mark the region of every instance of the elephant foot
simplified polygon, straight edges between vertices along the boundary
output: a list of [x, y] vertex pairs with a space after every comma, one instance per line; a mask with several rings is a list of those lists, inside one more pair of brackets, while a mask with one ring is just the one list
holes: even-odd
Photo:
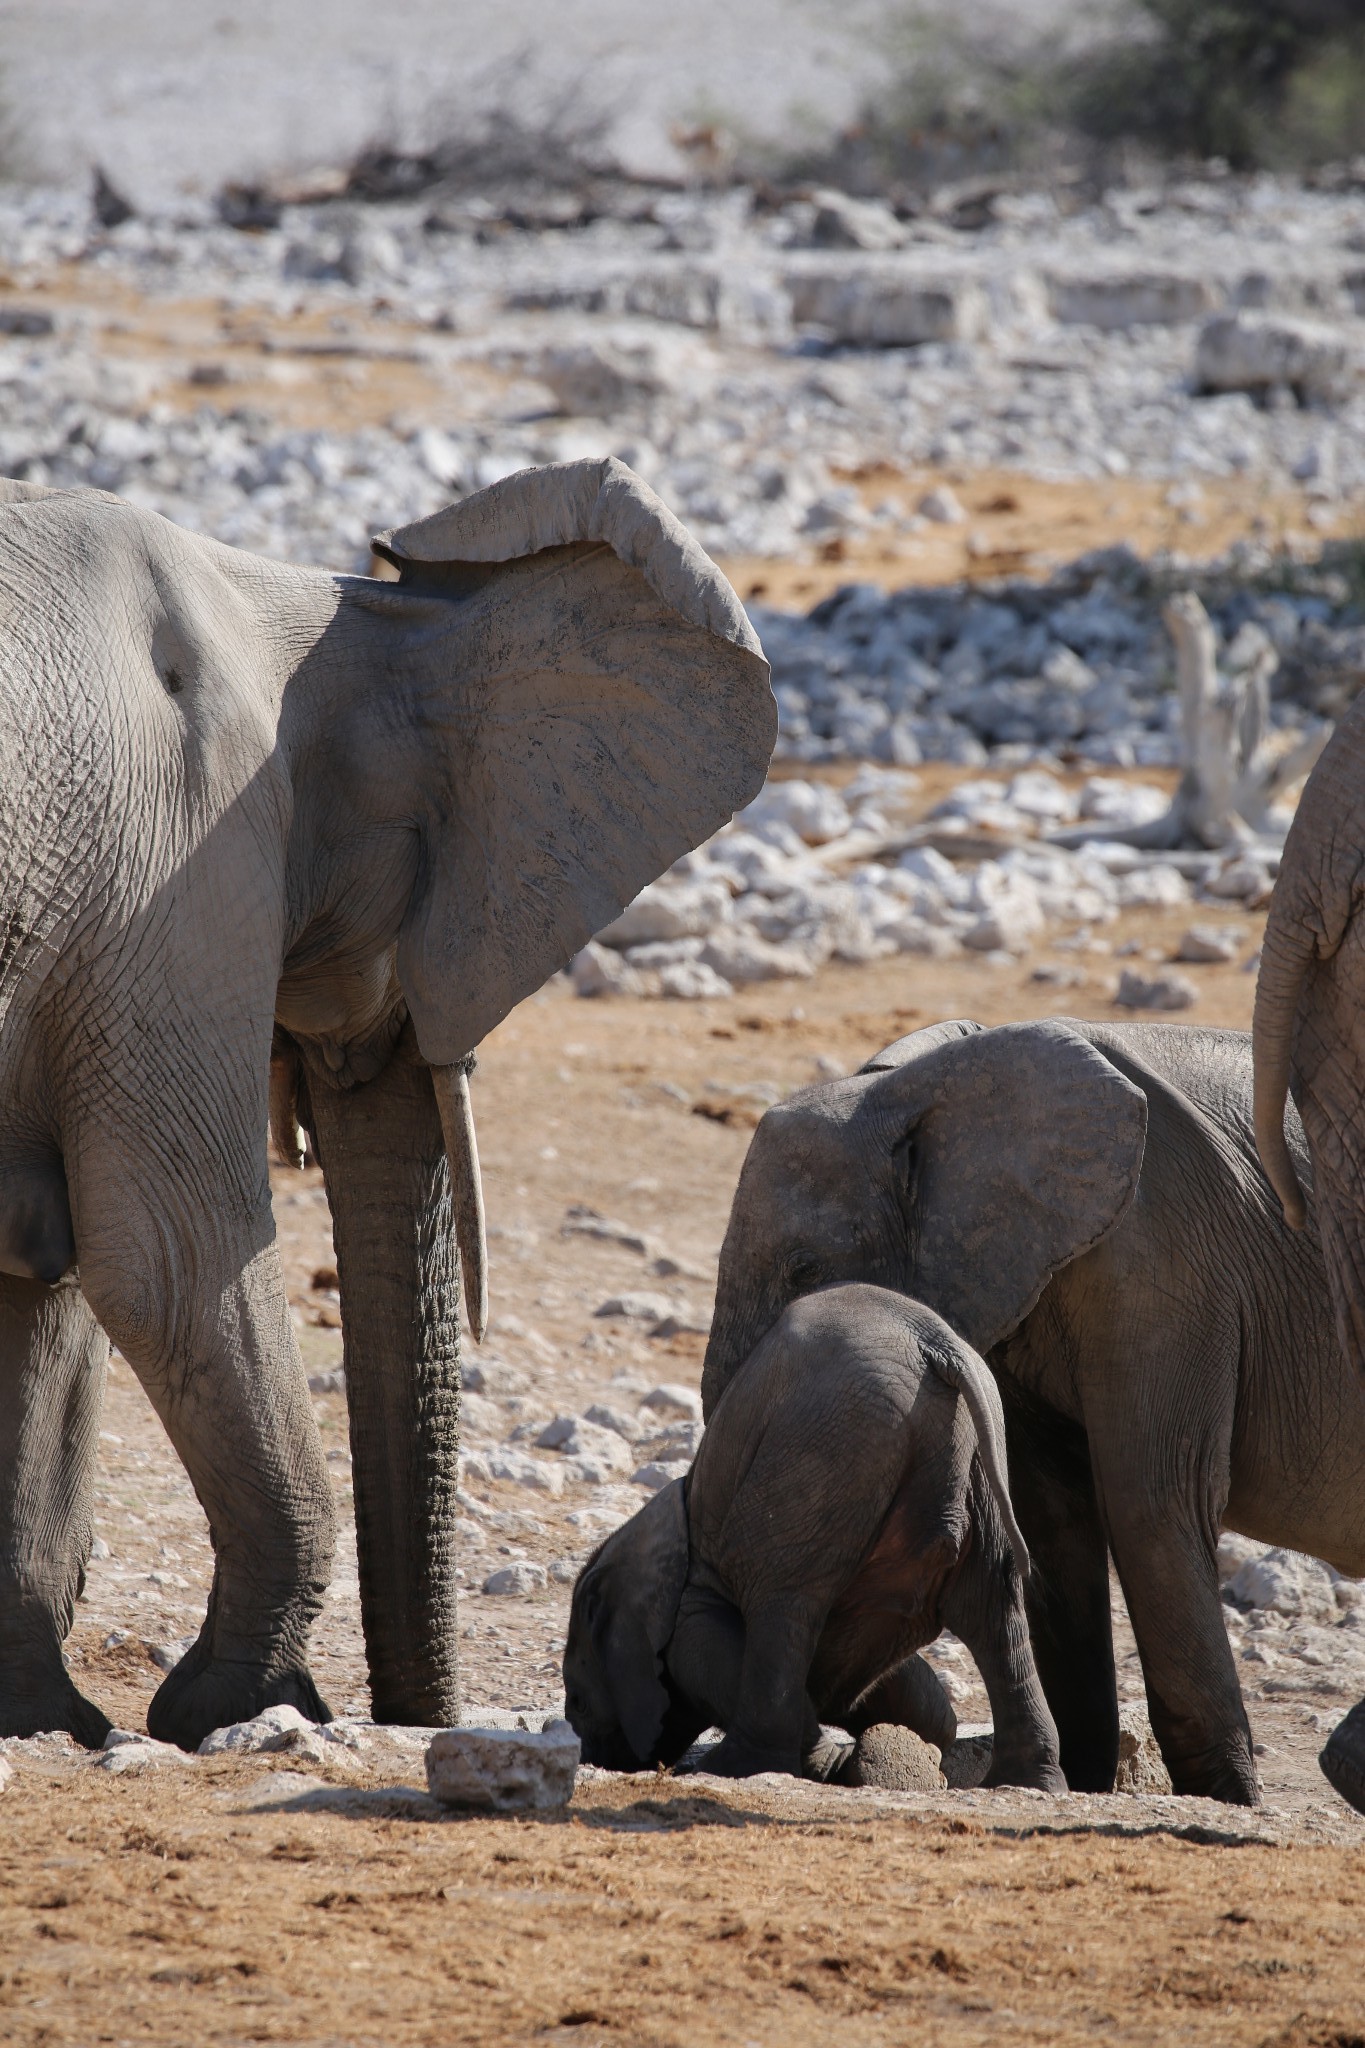
[[1319, 1757], [1320, 1768], [1335, 1791], [1358, 1812], [1365, 1813], [1365, 1701], [1353, 1708], [1333, 1731]]
[[984, 1788], [1015, 1786], [1033, 1788], [1049, 1794], [1059, 1795], [1067, 1793], [1071, 1788], [1059, 1763], [1054, 1760], [1035, 1760], [1022, 1762], [1003, 1759], [993, 1759], [991, 1767], [981, 1782]]
[[220, 1728], [251, 1719], [275, 1705], [291, 1705], [310, 1721], [326, 1725], [333, 1717], [305, 1667], [268, 1674], [257, 1664], [214, 1658], [197, 1643], [165, 1679], [148, 1707], [147, 1730], [156, 1739], [195, 1753], [206, 1736]]
[[1257, 1808], [1261, 1803], [1261, 1789], [1249, 1747], [1239, 1741], [1235, 1746], [1204, 1758], [1165, 1758], [1171, 1776], [1173, 1791], [1182, 1796], [1199, 1796], [1230, 1804]]
[[705, 1768], [708, 1774], [734, 1778], [742, 1778], [773, 1772], [798, 1777], [802, 1775], [800, 1754], [794, 1748], [790, 1753], [761, 1748], [732, 1733], [727, 1733], [721, 1743], [706, 1759]]
[[17, 1696], [0, 1693], [0, 1737], [24, 1738], [46, 1733], [68, 1733], [79, 1745], [92, 1750], [102, 1749], [112, 1724], [100, 1708], [84, 1697], [67, 1678], [40, 1693]]

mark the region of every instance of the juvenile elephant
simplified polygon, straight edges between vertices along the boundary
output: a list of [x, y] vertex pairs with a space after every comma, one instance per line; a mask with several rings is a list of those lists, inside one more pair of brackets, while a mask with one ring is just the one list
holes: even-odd
[[486, 1317], [482, 1212], [466, 1070], [476, 1042], [655, 876], [759, 789], [776, 729], [767, 667], [735, 594], [678, 523], [630, 471], [611, 460], [528, 471], [374, 544], [400, 572], [396, 583], [308, 570], [242, 555], [100, 493], [0, 485], [0, 1684], [0, 1734], [59, 1728], [97, 1744], [109, 1724], [68, 1679], [60, 1654], [90, 1547], [92, 1482], [108, 1332], [145, 1386], [205, 1506], [217, 1559], [205, 1627], [151, 1704], [151, 1732], [193, 1748], [211, 1728], [284, 1701], [326, 1718], [306, 1666], [306, 1640], [330, 1575], [333, 1503], [275, 1251], [267, 1172], [267, 1112], [288, 1152], [302, 1117], [316, 1140], [333, 1212], [343, 1304], [363, 1620], [376, 1718], [439, 1725], [458, 1712], [453, 1538], [459, 1387], [452, 1196], [471, 1328]]
[[880, 1722], [918, 1723], [927, 1669], [912, 1653], [950, 1625], [973, 1652], [989, 1692], [996, 1730], [990, 1781], [1063, 1790], [1055, 1732], [1034, 1667], [1020, 1587], [1029, 1559], [1010, 1507], [1000, 1400], [985, 1364], [932, 1312], [874, 1287], [835, 1287], [789, 1307], [718, 1402], [690, 1473], [664, 1489], [600, 1548], [576, 1582], [564, 1661], [566, 1708], [588, 1761], [628, 1771], [674, 1761], [709, 1724], [727, 1731], [706, 1768], [736, 1777], [771, 1770], [797, 1773], [816, 1745], [821, 1719], [857, 1732]]
[[[1317, 1555], [1349, 1575], [1365, 1572], [1365, 1402], [1335, 1339], [1316, 1230], [1290, 1236], [1257, 1160], [1253, 1135], [1250, 1042], [1244, 1034], [1166, 1025], [1107, 1026], [1063, 1020], [985, 1030], [964, 1021], [933, 1026], [899, 1041], [852, 1078], [807, 1089], [764, 1115], [744, 1163], [724, 1244], [702, 1399], [714, 1411], [754, 1345], [796, 1295], [862, 1278], [924, 1300], [990, 1361], [1005, 1406], [1015, 1507], [1036, 1566], [1027, 1593], [1034, 1649], [1073, 1789], [1111, 1788], [1119, 1744], [1106, 1553], [1113, 1552], [1142, 1661], [1152, 1723], [1177, 1790], [1253, 1804], [1259, 1796], [1247, 1720], [1222, 1614], [1215, 1553], [1220, 1526]], [[1302, 1163], [1303, 1135], [1292, 1119], [1288, 1140]]]

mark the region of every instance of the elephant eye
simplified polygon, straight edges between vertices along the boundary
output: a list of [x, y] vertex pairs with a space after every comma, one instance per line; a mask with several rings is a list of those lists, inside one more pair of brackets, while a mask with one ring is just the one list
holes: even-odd
[[820, 1265], [814, 1254], [807, 1252], [796, 1252], [789, 1256], [787, 1263], [787, 1279], [792, 1288], [799, 1292], [811, 1291], [818, 1283], [820, 1278]]

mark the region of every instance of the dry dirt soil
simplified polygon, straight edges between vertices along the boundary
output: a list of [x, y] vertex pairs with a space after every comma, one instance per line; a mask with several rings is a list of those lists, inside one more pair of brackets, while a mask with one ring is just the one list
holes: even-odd
[[[453, 1820], [421, 1793], [420, 1751], [347, 1770], [283, 1757], [204, 1760], [118, 1776], [59, 1751], [22, 1757], [0, 1803], [0, 2043], [381, 2044], [821, 2042], [1176, 2042], [1358, 2048], [1364, 2041], [1365, 1826], [1333, 1800], [1315, 1767], [1323, 1733], [1351, 1703], [1326, 1672], [1247, 1689], [1269, 1810], [1257, 1818], [1199, 1802], [1066, 1799], [983, 1791], [922, 1799], [759, 1781], [584, 1778], [567, 1815], [543, 1820]], [[714, 1003], [583, 1002], [554, 986], [516, 1011], [485, 1045], [475, 1083], [492, 1239], [493, 1323], [479, 1362], [506, 1427], [669, 1381], [698, 1384], [703, 1337], [654, 1340], [594, 1311], [622, 1287], [651, 1287], [704, 1318], [735, 1175], [764, 1100], [859, 1061], [902, 1032], [943, 1017], [1111, 1016], [1117, 945], [1168, 957], [1191, 913], [1134, 912], [1096, 936], [1100, 951], [1045, 947], [1012, 962], [899, 960], [843, 967]], [[199, 1508], [130, 1371], [114, 1362], [96, 1510], [100, 1547], [70, 1645], [79, 1683], [125, 1727], [140, 1727], [164, 1657], [200, 1620], [210, 1557]], [[468, 1700], [506, 1706], [555, 1703], [571, 1569], [626, 1488], [544, 1495], [480, 1483], [467, 1494], [462, 1652]], [[310, 1371], [340, 1362], [328, 1219], [315, 1171], [274, 1174], [282, 1248]], [[365, 1713], [343, 1395], [315, 1398], [346, 1528], [314, 1661], [335, 1709]], [[1218, 920], [1245, 928], [1237, 964], [1187, 970], [1201, 986], [1195, 1021], [1247, 1025], [1261, 917], [1219, 905]], [[543, 1593], [498, 1600], [476, 1590], [509, 1555], [561, 1567]], [[561, 1233], [573, 1203], [636, 1225], [646, 1253]], [[948, 1665], [963, 1720], [985, 1717], [975, 1673]], [[1120, 1691], [1137, 1698], [1141, 1678], [1123, 1625]], [[1038, 968], [1081, 968], [1071, 987], [1033, 978]], [[660, 1252], [680, 1270], [662, 1281], [645, 1275]], [[926, 771], [926, 802], [954, 771]]]

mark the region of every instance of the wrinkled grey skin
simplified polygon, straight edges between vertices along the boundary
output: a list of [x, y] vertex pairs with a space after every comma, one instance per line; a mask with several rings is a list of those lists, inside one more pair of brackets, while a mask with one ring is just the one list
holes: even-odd
[[726, 1775], [812, 1770], [823, 1720], [854, 1732], [895, 1721], [942, 1743], [956, 1728], [930, 1669], [913, 1653], [950, 1625], [974, 1654], [991, 1698], [996, 1736], [990, 1781], [1063, 1790], [1056, 1736], [1030, 1652], [1021, 1585], [1030, 1565], [1010, 1504], [1000, 1401], [986, 1365], [932, 1312], [877, 1288], [836, 1287], [794, 1304], [764, 1338], [716, 1406], [693, 1467], [608, 1539], [581, 1574], [574, 1591], [565, 1655], [566, 1710], [589, 1762], [630, 1771], [672, 1761], [710, 1724], [726, 1730], [706, 1769]]
[[[1033, 1646], [1073, 1789], [1111, 1789], [1119, 1750], [1106, 1552], [1115, 1560], [1142, 1660], [1152, 1723], [1177, 1790], [1251, 1804], [1259, 1797], [1246, 1715], [1222, 1617], [1215, 1548], [1220, 1526], [1325, 1558], [1345, 1573], [1365, 1573], [1365, 1402], [1335, 1343], [1320, 1246], [1312, 1224], [1292, 1237], [1257, 1162], [1252, 1127], [1250, 1040], [1242, 1034], [1164, 1025], [1107, 1026], [1062, 1020], [983, 1031], [968, 1022], [937, 1025], [900, 1040], [853, 1078], [808, 1089], [762, 1118], [741, 1175], [723, 1250], [702, 1398], [712, 1411], [759, 1337], [797, 1294], [860, 1278], [924, 1299], [989, 1360], [1005, 1404], [1013, 1500], [1036, 1567], [1027, 1592]], [[1292, 1121], [1289, 1140], [1304, 1163], [1303, 1135]]]
[[466, 1057], [485, 1032], [652, 878], [759, 789], [776, 727], [765, 662], [734, 594], [673, 518], [622, 464], [608, 461], [527, 472], [378, 544], [401, 572], [397, 583], [296, 569], [221, 547], [102, 494], [0, 485], [0, 1595], [0, 1734], [62, 1729], [98, 1744], [108, 1722], [72, 1685], [60, 1658], [91, 1542], [91, 1487], [108, 1334], [133, 1366], [188, 1470], [209, 1519], [217, 1566], [203, 1633], [151, 1703], [151, 1732], [193, 1748], [208, 1730], [282, 1701], [326, 1718], [306, 1665], [306, 1640], [331, 1572], [333, 1504], [274, 1246], [266, 1157], [268, 1101], [286, 1150], [301, 1118], [314, 1134], [336, 1223], [366, 1643], [377, 1718], [440, 1725], [458, 1713], [453, 1528], [457, 1475], [459, 1286], [446, 1141], [450, 1136], [473, 1327], [481, 1328], [481, 1208], [471, 1134], [462, 1127]]
[[[1286, 840], [1268, 916], [1257, 986], [1253, 1031], [1257, 1141], [1263, 1163], [1281, 1201], [1289, 1230], [1303, 1229], [1306, 1211], [1301, 1172], [1286, 1141], [1286, 1097], [1291, 1092], [1307, 1137], [1315, 1201], [1340, 1345], [1365, 1387], [1365, 921], [1360, 914], [1365, 868], [1365, 698], [1358, 697], [1343, 717], [1307, 782]], [[1362, 1701], [1334, 1731], [1321, 1755], [1322, 1768], [1335, 1787], [1358, 1811], [1365, 1812], [1365, 1705]]]

